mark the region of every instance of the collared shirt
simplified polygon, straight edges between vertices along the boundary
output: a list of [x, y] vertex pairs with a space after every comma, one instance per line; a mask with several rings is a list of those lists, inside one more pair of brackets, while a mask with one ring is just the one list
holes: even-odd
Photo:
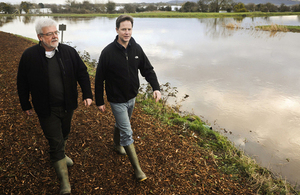
[[[45, 56], [48, 58], [52, 58], [55, 54], [55, 50], [59, 51], [57, 46], [54, 50], [50, 51], [45, 51]], [[42, 44], [41, 40], [39, 44], [42, 48], [43, 47]]]
[[58, 48], [57, 46], [54, 50], [50, 51], [45, 51], [45, 56], [48, 58], [52, 58], [55, 54], [56, 49], [58, 52]]

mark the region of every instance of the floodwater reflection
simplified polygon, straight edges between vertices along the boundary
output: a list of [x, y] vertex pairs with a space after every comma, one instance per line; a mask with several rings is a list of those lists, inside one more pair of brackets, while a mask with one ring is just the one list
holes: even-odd
[[[180, 18], [135, 18], [133, 36], [142, 47], [154, 66], [161, 84], [168, 82], [178, 90], [178, 97], [184, 97], [187, 93], [190, 97], [182, 103], [182, 109], [200, 116], [217, 130], [225, 135], [248, 154], [253, 157], [262, 165], [272, 170], [293, 183], [299, 182], [300, 150], [300, 98], [299, 94], [300, 82], [299, 78], [300, 72], [299, 66], [300, 57], [298, 53], [300, 38], [300, 34], [294, 33], [276, 33], [276, 36], [270, 36], [270, 33], [255, 30], [254, 26], [270, 24], [300, 25], [299, 16], [279, 16], [266, 18], [244, 18], [240, 20], [232, 18], [210, 19]], [[95, 17], [97, 18], [54, 18], [58, 23], [67, 25], [63, 40], [69, 43], [81, 52], [85, 50], [89, 53], [92, 59], [98, 59], [103, 48], [115, 38], [115, 18]], [[6, 19], [1, 25], [0, 30], [25, 36], [36, 39], [34, 27], [34, 22], [38, 17], [28, 19], [17, 17], [12, 20]], [[229, 23], [236, 24], [238, 28], [225, 28]]]
[[199, 19], [200, 23], [204, 23], [206, 26], [206, 35], [212, 38], [216, 39], [221, 37], [225, 37], [232, 36], [234, 32], [234, 31], [229, 30], [231, 29], [224, 28], [224, 24], [226, 24], [233, 20], [231, 19], [233, 18], [210, 18], [206, 19]]

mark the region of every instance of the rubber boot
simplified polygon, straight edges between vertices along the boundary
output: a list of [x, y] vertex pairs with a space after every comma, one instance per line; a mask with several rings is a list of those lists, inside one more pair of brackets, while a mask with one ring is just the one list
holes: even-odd
[[125, 151], [123, 146], [120, 145], [120, 131], [116, 126], [114, 129], [114, 134], [113, 138], [114, 142], [114, 148], [118, 153], [122, 155], [126, 155], [126, 151]]
[[71, 194], [71, 187], [69, 181], [68, 170], [66, 162], [66, 157], [62, 159], [53, 163], [53, 165], [55, 169], [57, 175], [61, 183], [60, 188], [60, 195], [67, 195]]
[[124, 147], [131, 163], [132, 167], [133, 167], [136, 179], [140, 182], [146, 180], [147, 178], [145, 174], [141, 169], [137, 155], [135, 149], [134, 144], [132, 144]]
[[[67, 166], [70, 166], [68, 167], [73, 166], [74, 162], [73, 164], [73, 160], [66, 155], [65, 154]], [[66, 144], [67, 144], [67, 140], [65, 140], [64, 143], [64, 150], [65, 152]]]

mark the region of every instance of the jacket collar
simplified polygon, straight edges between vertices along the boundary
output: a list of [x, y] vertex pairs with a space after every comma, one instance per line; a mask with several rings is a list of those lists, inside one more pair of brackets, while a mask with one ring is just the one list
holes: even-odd
[[39, 41], [39, 44], [41, 48], [42, 48], [44, 52], [42, 53], [45, 53], [45, 57], [50, 58], [51, 58], [55, 55], [56, 51], [59, 51], [58, 47], [60, 46], [60, 42], [59, 44], [54, 50], [50, 51], [46, 51], [44, 47], [42, 45], [41, 41]]
[[[114, 41], [118, 48], [122, 49], [126, 49], [118, 42], [118, 35], [117, 35]], [[126, 48], [130, 47], [136, 43], [133, 37], [131, 37], [130, 41], [129, 39], [128, 47]]]

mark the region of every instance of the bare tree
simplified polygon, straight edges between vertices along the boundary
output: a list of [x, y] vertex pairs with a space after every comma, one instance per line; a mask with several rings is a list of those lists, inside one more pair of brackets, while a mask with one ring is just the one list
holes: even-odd
[[125, 4], [124, 9], [125, 12], [128, 13], [135, 13], [136, 11], [135, 5], [134, 7], [132, 4]]
[[223, 8], [221, 7], [226, 7], [226, 5], [230, 4], [234, 1], [232, 0], [210, 0], [210, 9], [214, 9], [209, 11], [214, 12], [218, 12]]
[[116, 4], [114, 2], [110, 1], [109, 0], [107, 4], [106, 2], [106, 11], [109, 13], [113, 13], [115, 10]]
[[209, 0], [199, 0], [198, 2], [199, 8], [201, 12], [207, 12], [208, 10], [208, 6]]
[[28, 13], [30, 8], [32, 4], [28, 2], [24, 1], [22, 1], [20, 5], [20, 13], [23, 9], [26, 13]]
[[190, 2], [188, 1], [182, 5], [182, 9], [181, 7], [182, 12], [197, 12], [199, 11], [199, 7], [197, 3], [193, 2]]
[[277, 12], [278, 11], [278, 7], [277, 6], [273, 4], [268, 2], [268, 3], [265, 4], [266, 7], [268, 12]]
[[0, 5], [0, 13], [2, 10], [5, 14], [9, 14], [13, 13], [14, 9], [15, 9], [11, 4], [7, 4], [3, 2], [1, 2]]
[[287, 12], [291, 11], [290, 7], [285, 5], [285, 4], [282, 3], [279, 8], [279, 11], [282, 12]]
[[245, 4], [245, 8], [250, 11], [252, 12], [256, 11], [256, 5], [254, 3], [250, 3], [246, 5]]

